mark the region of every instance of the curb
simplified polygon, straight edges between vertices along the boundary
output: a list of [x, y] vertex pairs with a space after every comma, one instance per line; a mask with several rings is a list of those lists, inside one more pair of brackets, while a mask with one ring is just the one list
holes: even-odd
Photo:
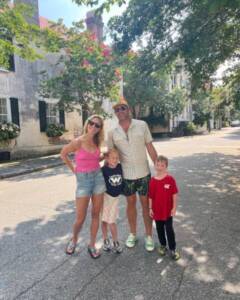
[[0, 174], [0, 180], [3, 179], [14, 177], [27, 174], [36, 172], [41, 171], [43, 170], [52, 168], [63, 165], [63, 162], [59, 162], [52, 165], [48, 165], [32, 168], [24, 170], [20, 170], [12, 173]]

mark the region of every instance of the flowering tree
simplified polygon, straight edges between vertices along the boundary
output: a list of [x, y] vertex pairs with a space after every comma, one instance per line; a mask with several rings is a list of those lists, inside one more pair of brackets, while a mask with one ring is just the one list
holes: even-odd
[[119, 79], [113, 61], [112, 53], [110, 48], [104, 44], [98, 42], [95, 35], [89, 32], [81, 32], [81, 28], [80, 24], [75, 24], [75, 26], [64, 33], [64, 47], [61, 52], [63, 53], [60, 57], [58, 63], [58, 75], [53, 78], [46, 78], [47, 74], [43, 74], [44, 78], [42, 82], [40, 92], [43, 97], [51, 97], [59, 99], [59, 104], [69, 109], [73, 108], [74, 105], [79, 104], [81, 105], [83, 112], [101, 112], [102, 101], [107, 98], [112, 99], [115, 95], [119, 93]]

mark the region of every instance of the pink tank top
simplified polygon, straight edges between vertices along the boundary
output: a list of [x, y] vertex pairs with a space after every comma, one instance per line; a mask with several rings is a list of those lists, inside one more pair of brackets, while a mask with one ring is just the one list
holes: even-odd
[[75, 170], [77, 173], [85, 173], [95, 171], [99, 169], [100, 169], [100, 165], [99, 161], [100, 157], [100, 150], [98, 149], [96, 149], [96, 151], [92, 153], [82, 148], [80, 150], [75, 153], [75, 161], [76, 165]]

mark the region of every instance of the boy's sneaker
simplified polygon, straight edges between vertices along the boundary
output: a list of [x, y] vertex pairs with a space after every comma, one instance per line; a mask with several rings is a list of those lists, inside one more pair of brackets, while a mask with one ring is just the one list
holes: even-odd
[[145, 248], [148, 252], [152, 252], [154, 250], [155, 246], [154, 247], [154, 242], [151, 236], [147, 236], [145, 239]]
[[132, 248], [136, 245], [137, 239], [135, 235], [131, 233], [130, 233], [126, 241], [126, 243], [125, 243], [128, 248]]
[[122, 253], [123, 250], [122, 247], [121, 247], [119, 242], [118, 241], [114, 241], [113, 244], [112, 252], [113, 250], [113, 252], [118, 254]]
[[175, 250], [174, 250], [170, 252], [170, 255], [173, 260], [178, 261], [176, 260], [180, 259], [180, 254]]
[[103, 250], [108, 252], [109, 251], [111, 250], [111, 244], [109, 239], [105, 239], [103, 245]]
[[162, 246], [162, 245], [158, 248], [158, 252], [160, 256], [165, 256], [167, 252], [167, 250], [166, 246]]

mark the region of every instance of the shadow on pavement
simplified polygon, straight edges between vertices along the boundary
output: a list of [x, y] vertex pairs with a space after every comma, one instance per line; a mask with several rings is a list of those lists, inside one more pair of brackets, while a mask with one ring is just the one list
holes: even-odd
[[19, 182], [27, 180], [33, 180], [43, 178], [48, 178], [53, 176], [60, 175], [73, 176], [73, 174], [68, 170], [66, 166], [56, 166], [58, 167], [51, 168], [27, 174], [14, 177], [12, 177], [4, 179], [6, 181], [15, 182]]
[[[156, 252], [147, 254], [144, 248], [144, 231], [140, 210], [138, 220], [139, 244], [132, 250], [127, 249], [119, 256], [105, 252], [99, 260], [95, 261], [87, 256], [86, 248], [89, 232], [89, 221], [90, 207], [86, 222], [80, 236], [80, 247], [75, 255], [71, 257], [64, 255], [64, 249], [65, 245], [70, 236], [71, 226], [74, 220], [74, 202], [69, 198], [61, 205], [56, 208], [56, 213], [50, 220], [36, 219], [20, 223], [14, 229], [5, 228], [0, 240], [0, 267], [1, 271], [0, 298], [7, 299], [54, 299], [177, 299], [236, 299], [240, 294], [240, 288], [239, 284], [240, 272], [239, 260], [240, 254], [240, 225], [239, 218], [240, 214], [239, 195], [240, 190], [239, 165], [239, 157], [217, 153], [209, 154], [203, 153], [170, 160], [170, 173], [176, 177], [180, 190], [178, 213], [175, 219], [175, 228], [177, 241], [182, 257], [178, 262], [171, 261], [169, 257], [159, 258]], [[121, 204], [119, 226], [119, 235], [122, 242], [126, 237], [128, 228], [125, 213], [125, 200], [121, 199]], [[65, 172], [63, 167], [56, 170], [50, 170], [40, 176], [46, 178]], [[38, 173], [23, 176], [19, 181], [40, 178]], [[18, 178], [10, 178], [14, 181]], [[157, 242], [156, 232], [154, 236]]]

